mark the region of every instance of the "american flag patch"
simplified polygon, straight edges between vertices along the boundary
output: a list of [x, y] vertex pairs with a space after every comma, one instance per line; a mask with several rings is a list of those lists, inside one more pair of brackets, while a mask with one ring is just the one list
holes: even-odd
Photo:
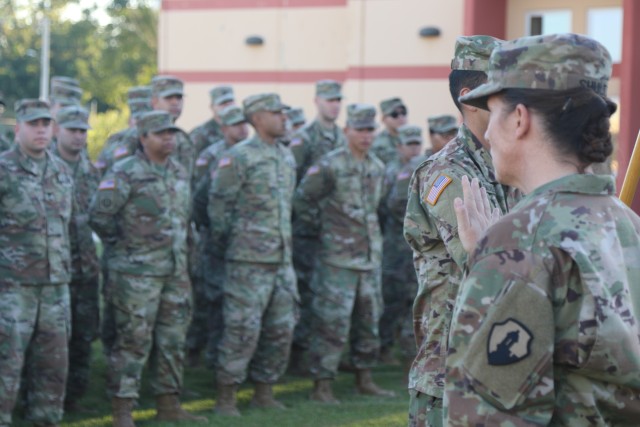
[[302, 140], [299, 138], [293, 138], [290, 143], [290, 147], [298, 146], [302, 144]]
[[432, 186], [426, 198], [426, 200], [430, 205], [434, 206], [437, 202], [440, 196], [444, 190], [452, 181], [452, 179], [444, 175], [440, 175], [435, 181]]
[[312, 175], [317, 174], [320, 170], [320, 169], [317, 165], [313, 165], [308, 169], [306, 174], [308, 175]]
[[232, 161], [230, 157], [223, 157], [218, 163], [218, 168], [223, 168], [231, 165]]
[[410, 172], [406, 172], [406, 171], [397, 175], [397, 180], [406, 180], [404, 179], [410, 178], [411, 174]]
[[196, 162], [196, 166], [199, 167], [203, 167], [208, 165], [208, 161], [207, 159], [203, 157], [199, 157]]
[[118, 147], [114, 152], [114, 156], [117, 160], [118, 159], [129, 154], [129, 151], [127, 147]]
[[101, 181], [99, 185], [98, 190], [111, 190], [116, 188], [116, 184], [114, 179], [108, 179]]
[[98, 169], [102, 169], [106, 167], [106, 162], [105, 162], [101, 160], [98, 160], [93, 163], [94, 167]]

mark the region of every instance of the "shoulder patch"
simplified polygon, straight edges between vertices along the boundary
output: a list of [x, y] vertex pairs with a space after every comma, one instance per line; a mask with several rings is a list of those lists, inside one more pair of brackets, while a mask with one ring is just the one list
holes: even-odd
[[398, 174], [396, 179], [399, 180], [403, 180], [407, 179], [411, 177], [411, 173], [406, 171], [404, 172], [400, 172], [402, 173]]
[[293, 139], [292, 139], [289, 146], [292, 147], [293, 147], [297, 146], [302, 145], [302, 139], [300, 138], [295, 138]]
[[440, 175], [435, 181], [431, 187], [430, 191], [427, 195], [426, 200], [430, 205], [435, 206], [439, 198], [447, 186], [452, 182], [451, 178], [445, 175]]
[[308, 176], [314, 175], [320, 172], [320, 167], [316, 165], [313, 165], [307, 170], [306, 175], [310, 175]]
[[124, 147], [118, 147], [114, 152], [114, 156], [117, 160], [118, 159], [125, 156], [129, 154], [129, 152], [128, 148], [123, 146]]
[[104, 169], [106, 166], [106, 162], [105, 162], [102, 160], [98, 160], [93, 163], [93, 166], [98, 169]]
[[487, 342], [487, 356], [489, 365], [498, 366], [509, 365], [520, 361], [528, 357], [531, 353], [531, 344], [534, 338], [532, 333], [528, 328], [518, 321], [512, 318], [509, 318], [503, 322], [494, 323], [491, 328]]
[[207, 166], [209, 162], [208, 161], [205, 157], [199, 157], [196, 161], [196, 166], [198, 167], [202, 167]]
[[99, 185], [98, 190], [112, 190], [116, 188], [116, 184], [115, 179], [108, 179], [101, 181]]
[[232, 160], [231, 157], [223, 157], [218, 163], [218, 168], [222, 168], [230, 166], [232, 164]]

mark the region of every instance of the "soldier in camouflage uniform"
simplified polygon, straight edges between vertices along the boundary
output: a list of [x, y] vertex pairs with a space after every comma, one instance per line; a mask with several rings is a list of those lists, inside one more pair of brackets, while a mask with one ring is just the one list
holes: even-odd
[[90, 207], [90, 223], [102, 239], [113, 246], [109, 262], [109, 280], [107, 298], [114, 308], [116, 327], [116, 337], [108, 362], [108, 387], [112, 400], [114, 426], [133, 427], [131, 412], [134, 400], [138, 398], [142, 370], [148, 357], [152, 376], [151, 386], [157, 400], [157, 420], [172, 421], [199, 421], [202, 417], [195, 417], [182, 410], [178, 398], [182, 385], [185, 334], [191, 317], [191, 290], [187, 270], [187, 253], [186, 240], [189, 221], [190, 181], [187, 173], [171, 156], [176, 145], [175, 138], [178, 128], [173, 125], [171, 116], [165, 112], [153, 111], [140, 116], [137, 124], [141, 147], [134, 155], [116, 163], [101, 181]]
[[[200, 261], [196, 264], [200, 270], [198, 276], [203, 278], [203, 288], [199, 301], [196, 293], [194, 317], [187, 338], [187, 350], [191, 350], [190, 346], [200, 345], [199, 350], [206, 346], [206, 359], [208, 367], [214, 369], [217, 358], [217, 348], [222, 335], [223, 325], [223, 298], [224, 260], [218, 257], [211, 251], [213, 244], [210, 239], [208, 212], [209, 194], [212, 176], [215, 172], [218, 162], [228, 149], [248, 137], [248, 127], [241, 107], [230, 105], [220, 111], [219, 116], [223, 139], [211, 145], [202, 152], [196, 162], [196, 182], [193, 200], [193, 219], [201, 239], [198, 246], [198, 256]], [[198, 336], [193, 330], [196, 317], [200, 317], [199, 322], [203, 330], [197, 330], [203, 337]]]
[[63, 77], [57, 77], [56, 79], [52, 78], [51, 85], [51, 90], [49, 96], [49, 100], [53, 117], [55, 117], [60, 109], [69, 106], [80, 106], [83, 93], [82, 89], [77, 85], [77, 80], [70, 78], [65, 78], [69, 80], [59, 80]]
[[640, 298], [637, 287], [640, 282], [640, 218], [615, 196], [615, 180], [609, 175], [591, 175], [588, 165], [605, 161], [613, 149], [608, 119], [617, 106], [605, 96], [612, 68], [609, 52], [593, 39], [573, 33], [519, 38], [496, 48], [489, 60], [488, 82], [459, 98], [464, 103], [491, 110], [488, 131], [496, 173], [501, 183], [516, 187], [527, 195], [514, 210], [488, 229], [476, 230], [475, 236], [487, 230], [480, 240], [466, 238], [470, 218], [475, 223], [469, 197], [465, 197], [466, 210], [457, 199], [461, 240], [469, 253], [468, 274], [462, 282], [451, 325], [450, 352], [447, 359], [446, 400], [448, 404], [447, 426], [504, 426], [545, 425], [558, 426], [637, 426], [640, 419]]
[[209, 146], [223, 139], [222, 128], [222, 122], [220, 116], [221, 111], [227, 107], [235, 104], [235, 100], [233, 88], [227, 85], [222, 85], [212, 88], [209, 93], [211, 101], [210, 108], [213, 114], [212, 118], [192, 130], [189, 136], [195, 147], [196, 152], [198, 155]]
[[283, 110], [287, 108], [276, 94], [269, 93], [250, 96], [242, 102], [246, 118], [255, 129], [257, 135], [232, 147], [218, 162], [211, 184], [208, 213], [213, 256], [225, 259], [224, 300], [224, 332], [218, 351], [216, 412], [225, 415], [239, 415], [236, 405], [236, 388], [246, 379], [247, 371], [256, 388], [251, 404], [256, 407], [285, 408], [272, 395], [272, 385], [280, 378], [287, 364], [296, 319], [298, 298], [295, 275], [291, 261], [291, 200], [295, 186], [295, 161], [289, 150], [277, 141], [285, 134], [285, 116]]
[[431, 147], [429, 156], [438, 152], [451, 140], [456, 137], [458, 130], [458, 126], [456, 118], [451, 115], [439, 115], [435, 116], [430, 116], [427, 120]]
[[306, 119], [302, 108], [292, 108], [286, 111], [287, 119], [291, 126], [292, 132], [296, 132], [304, 126], [306, 122]]
[[[0, 153], [10, 149], [12, 147], [12, 143], [6, 136], [1, 126], [0, 127]], [[6, 105], [3, 99], [3, 95], [1, 91], [0, 94], [0, 119], [5, 111]]]
[[55, 425], [61, 421], [68, 364], [68, 341], [70, 333], [70, 308], [68, 283], [71, 279], [70, 243], [68, 229], [74, 211], [73, 184], [71, 173], [65, 163], [47, 151], [52, 135], [52, 122], [48, 103], [37, 100], [23, 100], [16, 103], [15, 147], [0, 155], [0, 305], [0, 379], [0, 426], [11, 426], [11, 414], [17, 398], [23, 365], [29, 367], [23, 387], [26, 391], [26, 418], [35, 425]]
[[[296, 159], [297, 167], [297, 180], [300, 181], [310, 166], [315, 163], [325, 154], [337, 148], [343, 147], [347, 144], [343, 132], [336, 124], [340, 111], [342, 99], [341, 86], [339, 82], [331, 80], [321, 80], [316, 83], [316, 95], [314, 100], [319, 114], [314, 121], [306, 125], [293, 135], [289, 146]], [[298, 282], [298, 288], [301, 299], [301, 308], [300, 319], [296, 327], [291, 355], [290, 369], [293, 373], [302, 374], [307, 372], [306, 354], [309, 344], [309, 339], [311, 315], [310, 311], [312, 294], [310, 288], [310, 283], [319, 246], [319, 223], [306, 221], [301, 223], [294, 215], [292, 226], [293, 230], [293, 260]]]
[[91, 344], [98, 335], [99, 313], [99, 264], [91, 229], [88, 223], [88, 210], [90, 201], [97, 188], [100, 177], [98, 172], [84, 154], [86, 149], [89, 112], [82, 107], [70, 106], [62, 109], [58, 112], [54, 129], [56, 144], [52, 146], [52, 152], [67, 164], [73, 175], [76, 202], [78, 207], [74, 221], [69, 229], [72, 244], [71, 249], [72, 273], [70, 285], [71, 319], [71, 338], [69, 344], [69, 371], [67, 381], [65, 404], [65, 411], [71, 412], [79, 410], [78, 402], [86, 392], [90, 374]]
[[[412, 260], [412, 251], [403, 238], [403, 224], [409, 180], [414, 170], [424, 159], [421, 153], [423, 141], [421, 127], [405, 124], [398, 129], [399, 143], [397, 147], [399, 157], [386, 165], [382, 201], [379, 208], [379, 217], [383, 232], [382, 289], [384, 308], [379, 325], [381, 345], [380, 350], [380, 362], [388, 364], [398, 364], [397, 360], [393, 354], [392, 350], [396, 335], [402, 334], [401, 346], [404, 358], [413, 360], [415, 356], [415, 341], [413, 337], [411, 309], [413, 300], [417, 290], [417, 280]], [[408, 332], [406, 326], [407, 322], [411, 325]]]
[[499, 208], [504, 214], [515, 202], [509, 198], [510, 191], [497, 182], [493, 168], [488, 143], [484, 138], [488, 116], [485, 111], [460, 105], [457, 99], [460, 94], [476, 87], [486, 81], [486, 70], [490, 53], [501, 41], [487, 36], [472, 36], [457, 38], [451, 72], [449, 77], [451, 93], [463, 116], [463, 122], [455, 139], [417, 168], [411, 181], [404, 225], [405, 238], [414, 251], [414, 261], [419, 286], [413, 308], [416, 342], [419, 348], [409, 376], [409, 386], [411, 397], [409, 420], [410, 425], [441, 426], [443, 421], [442, 404], [448, 335], [452, 311], [466, 257], [457, 234], [457, 223], [453, 206], [454, 198], [462, 195], [462, 176], [466, 175], [478, 179], [487, 192], [492, 208]]
[[319, 262], [314, 271], [311, 286], [313, 297], [311, 309], [312, 317], [309, 352], [311, 372], [316, 382], [310, 399], [326, 403], [338, 403], [331, 390], [331, 383], [336, 374], [342, 351], [348, 337], [351, 336], [351, 361], [356, 370], [356, 385], [359, 393], [386, 396], [392, 394], [373, 383], [370, 370], [376, 364], [379, 348], [378, 322], [382, 311], [382, 302], [380, 278], [380, 263], [382, 244], [377, 212], [382, 192], [384, 168], [382, 163], [369, 153], [375, 130], [375, 107], [364, 104], [349, 105], [345, 133], [349, 145], [330, 151], [309, 169], [296, 192], [294, 206], [300, 221], [317, 221], [315, 212], [319, 211], [321, 247], [319, 253]]
[[386, 164], [398, 158], [398, 153], [396, 148], [399, 144], [398, 128], [403, 125], [407, 124], [407, 108], [400, 98], [395, 97], [381, 101], [380, 108], [382, 115], [382, 121], [385, 127], [382, 131], [377, 134], [373, 144], [372, 151], [376, 156]]

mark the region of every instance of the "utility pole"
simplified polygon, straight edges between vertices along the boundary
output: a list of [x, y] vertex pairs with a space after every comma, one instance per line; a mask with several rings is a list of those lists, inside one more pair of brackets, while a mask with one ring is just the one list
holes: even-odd
[[40, 94], [40, 100], [47, 100], [49, 93], [50, 45], [50, 22], [49, 18], [50, 6], [50, 0], [43, 0], [42, 39], [41, 53]]

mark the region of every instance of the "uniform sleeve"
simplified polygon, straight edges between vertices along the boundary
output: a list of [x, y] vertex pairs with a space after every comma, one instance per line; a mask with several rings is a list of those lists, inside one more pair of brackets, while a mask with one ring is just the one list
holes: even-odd
[[118, 224], [118, 214], [126, 203], [129, 198], [130, 192], [130, 185], [125, 174], [118, 172], [109, 171], [101, 181], [91, 201], [89, 209], [89, 223], [92, 229], [99, 235], [102, 240], [114, 242], [117, 239], [119, 231]]
[[550, 292], [553, 268], [531, 253], [515, 249], [498, 251], [485, 256], [471, 266], [469, 275], [462, 283], [451, 326], [449, 353], [447, 360], [446, 395], [448, 410], [448, 425], [471, 425], [482, 426], [505, 425], [521, 426], [528, 425], [548, 425], [552, 417], [555, 399], [553, 361], [554, 347], [554, 322], [553, 297]]
[[215, 172], [212, 173], [211, 186], [209, 192], [207, 209], [209, 220], [209, 228], [214, 248], [212, 248], [214, 255], [220, 257], [224, 257], [225, 249], [227, 245], [228, 238], [232, 228], [234, 220], [237, 216], [237, 209], [236, 207], [239, 195], [246, 178], [246, 165], [243, 157], [231, 154], [227, 154], [218, 161]]
[[294, 135], [289, 145], [289, 148], [294, 157], [296, 164], [296, 175], [298, 184], [303, 178], [307, 167], [308, 169], [309, 145], [309, 138], [305, 132], [299, 132]]
[[299, 224], [304, 224], [304, 228], [314, 230], [319, 229], [319, 213], [321, 200], [329, 194], [333, 187], [333, 175], [329, 166], [324, 161], [320, 161], [308, 169], [304, 177], [295, 192], [293, 200], [293, 209], [296, 220]]
[[198, 228], [203, 227], [209, 227], [209, 220], [207, 211], [208, 209], [208, 202], [211, 179], [210, 174], [204, 173], [198, 180], [195, 185], [193, 200], [193, 211], [192, 218]]

